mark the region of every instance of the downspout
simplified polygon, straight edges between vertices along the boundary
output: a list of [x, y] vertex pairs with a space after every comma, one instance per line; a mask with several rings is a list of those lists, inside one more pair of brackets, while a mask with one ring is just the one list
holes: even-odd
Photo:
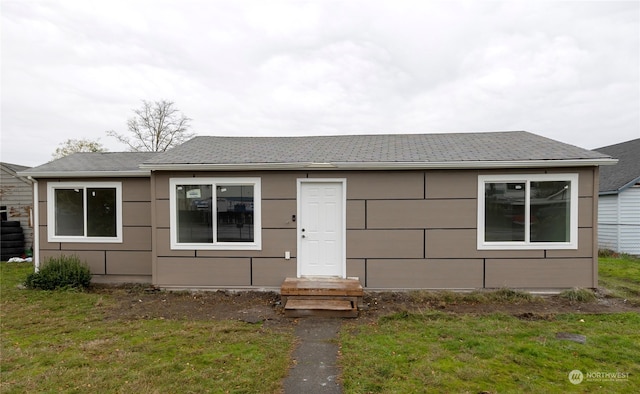
[[28, 178], [33, 184], [33, 208], [32, 212], [33, 218], [33, 241], [32, 250], [33, 254], [34, 268], [35, 272], [38, 272], [40, 264], [39, 259], [39, 203], [38, 199], [39, 191], [39, 186], [38, 181], [34, 179], [29, 175]]

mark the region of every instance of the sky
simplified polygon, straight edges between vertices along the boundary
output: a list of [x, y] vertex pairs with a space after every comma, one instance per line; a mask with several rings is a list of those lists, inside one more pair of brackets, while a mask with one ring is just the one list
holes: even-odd
[[125, 151], [129, 148], [106, 134], [109, 129], [127, 135], [127, 121], [143, 101], [171, 100], [180, 112], [192, 119], [192, 131], [198, 135], [259, 136], [476, 132], [525, 130], [590, 150], [640, 137], [640, 1], [350, 1], [202, 1], [138, 0], [80, 1], [1, 0], [1, 161], [35, 167], [51, 160], [55, 149], [68, 139], [95, 139], [110, 151]]

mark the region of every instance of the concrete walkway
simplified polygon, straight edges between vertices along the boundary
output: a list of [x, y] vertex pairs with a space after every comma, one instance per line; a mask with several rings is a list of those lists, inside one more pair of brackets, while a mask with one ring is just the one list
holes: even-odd
[[296, 328], [295, 333], [299, 341], [298, 345], [293, 354], [294, 364], [284, 382], [284, 393], [291, 394], [342, 393], [342, 388], [337, 379], [340, 373], [337, 363], [338, 350], [337, 337], [343, 320], [336, 318], [319, 318], [309, 317], [300, 319]]

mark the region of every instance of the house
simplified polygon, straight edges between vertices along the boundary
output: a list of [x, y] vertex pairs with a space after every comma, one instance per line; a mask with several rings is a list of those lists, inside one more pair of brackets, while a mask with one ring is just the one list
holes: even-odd
[[37, 214], [37, 262], [62, 254], [76, 254], [89, 263], [96, 282], [146, 282], [165, 289], [277, 289], [286, 277], [357, 278], [366, 290], [515, 288], [553, 290], [565, 288], [597, 286], [597, 209], [599, 165], [616, 164], [608, 155], [580, 148], [526, 132], [439, 134], [356, 135], [301, 137], [197, 137], [165, 153], [79, 153], [22, 172], [36, 180]]
[[640, 255], [640, 138], [625, 142], [596, 149], [598, 151], [618, 159], [618, 165], [610, 167], [603, 167], [600, 172], [598, 225], [598, 239], [599, 247], [603, 249], [610, 249], [622, 253]]
[[10, 236], [3, 233], [2, 251], [2, 258], [15, 257], [5, 251], [18, 251], [18, 255], [23, 254], [25, 247], [30, 248], [33, 243], [32, 214], [33, 200], [33, 195], [32, 182], [27, 177], [18, 175], [17, 173], [28, 169], [28, 167], [4, 162], [0, 162], [0, 212], [2, 221], [14, 222], [22, 235], [18, 238], [19, 234], [12, 231]]

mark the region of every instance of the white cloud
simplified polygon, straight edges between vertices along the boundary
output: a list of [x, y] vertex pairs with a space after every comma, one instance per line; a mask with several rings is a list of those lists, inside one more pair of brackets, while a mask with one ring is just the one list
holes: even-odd
[[107, 130], [125, 131], [127, 119], [142, 100], [171, 99], [193, 122], [194, 130], [200, 134], [273, 135], [402, 132], [435, 132], [525, 129], [590, 149], [640, 136], [640, 5], [636, 2], [414, 2], [357, 1], [343, 2], [245, 1], [241, 2], [167, 1], [76, 1], [2, 2], [2, 160], [35, 166], [49, 160], [57, 144], [69, 138], [99, 138], [111, 151], [125, 148], [103, 134]]

